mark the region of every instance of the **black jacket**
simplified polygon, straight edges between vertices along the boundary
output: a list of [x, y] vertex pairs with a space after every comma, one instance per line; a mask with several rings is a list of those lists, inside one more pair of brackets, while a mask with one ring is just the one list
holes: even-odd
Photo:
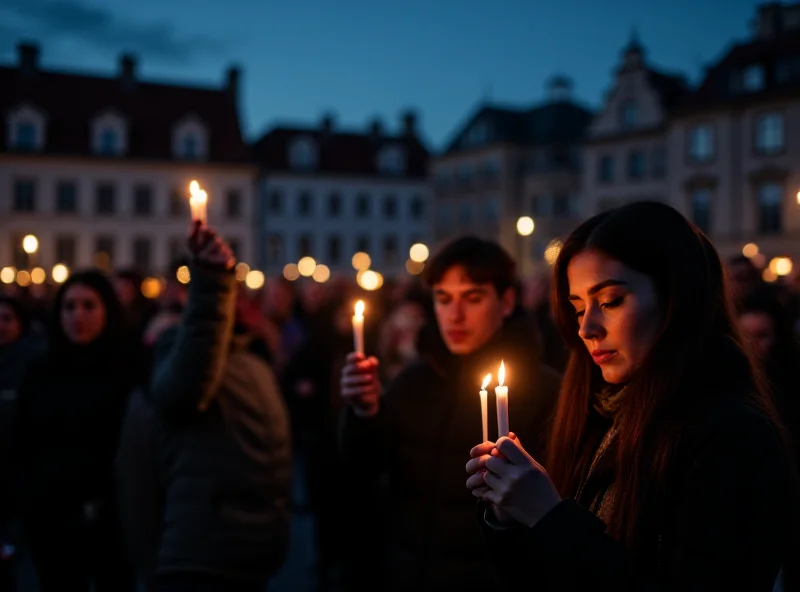
[[[389, 479], [388, 522], [389, 561], [386, 584], [375, 589], [489, 591], [494, 583], [479, 530], [474, 522], [475, 500], [465, 486], [467, 475], [464, 468], [471, 448], [481, 442], [481, 407], [478, 393], [483, 376], [489, 372], [496, 375], [500, 361], [504, 359], [508, 372], [510, 429], [542, 456], [547, 427], [558, 393], [559, 377], [555, 372], [541, 365], [537, 356], [535, 328], [520, 320], [509, 322], [489, 344], [473, 355], [460, 358], [452, 356], [421, 362], [405, 370], [387, 387], [378, 416], [369, 420], [359, 419], [348, 409], [343, 416], [342, 446], [346, 457], [358, 466], [362, 477], [371, 471], [386, 470]], [[495, 440], [497, 432], [494, 395], [489, 396], [489, 438]]]
[[197, 267], [192, 269], [189, 298], [182, 322], [165, 333], [156, 345], [155, 368], [150, 396], [157, 420], [157, 447], [163, 485], [163, 517], [155, 573], [185, 572], [206, 573], [242, 580], [265, 580], [281, 566], [288, 548], [290, 516], [291, 447], [287, 413], [270, 368], [233, 335], [236, 282], [232, 274], [223, 274]]
[[532, 528], [493, 529], [480, 519], [497, 573], [508, 589], [541, 591], [604, 590], [707, 592], [741, 590], [752, 592], [771, 592], [782, 563], [787, 565], [791, 517], [788, 460], [772, 422], [739, 399], [727, 399], [712, 407], [683, 440], [672, 466], [667, 490], [659, 503], [649, 507], [641, 522], [650, 525], [634, 548], [627, 549], [605, 533], [605, 524], [584, 508], [589, 499], [563, 501]]

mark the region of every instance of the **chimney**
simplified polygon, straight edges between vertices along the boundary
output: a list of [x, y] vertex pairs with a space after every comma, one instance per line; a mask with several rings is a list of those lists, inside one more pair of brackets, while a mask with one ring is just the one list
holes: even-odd
[[326, 133], [330, 133], [333, 129], [335, 122], [335, 118], [333, 113], [328, 112], [323, 115], [320, 126], [321, 130]]
[[241, 74], [241, 69], [237, 66], [230, 66], [226, 71], [226, 81], [225, 90], [235, 99], [238, 97]]
[[19, 69], [25, 76], [31, 76], [35, 74], [38, 69], [39, 54], [40, 52], [38, 44], [31, 42], [22, 42], [18, 44]]
[[383, 134], [383, 125], [381, 119], [376, 117], [370, 122], [369, 126], [369, 130], [370, 136], [374, 139], [380, 139]]
[[127, 90], [131, 90], [136, 84], [136, 79], [137, 59], [133, 54], [125, 53], [119, 57], [119, 68], [118, 77], [123, 86]]
[[416, 112], [412, 110], [406, 110], [401, 117], [403, 129], [404, 134], [408, 136], [412, 136], [416, 135], [416, 131], [417, 117]]
[[571, 101], [573, 84], [571, 79], [563, 75], [555, 75], [547, 82], [546, 89], [548, 102], [553, 103]]

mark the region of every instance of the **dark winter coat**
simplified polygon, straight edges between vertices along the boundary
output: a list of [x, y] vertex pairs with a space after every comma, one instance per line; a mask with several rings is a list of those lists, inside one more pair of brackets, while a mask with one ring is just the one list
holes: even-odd
[[290, 516], [291, 446], [287, 413], [271, 370], [262, 359], [248, 351], [246, 340], [233, 337], [236, 285], [233, 275], [194, 267], [188, 301], [182, 322], [165, 333], [158, 341], [150, 396], [157, 418], [157, 447], [163, 485], [163, 518], [156, 562], [156, 574], [185, 572], [213, 574], [230, 579], [265, 580], [279, 568], [288, 549]]

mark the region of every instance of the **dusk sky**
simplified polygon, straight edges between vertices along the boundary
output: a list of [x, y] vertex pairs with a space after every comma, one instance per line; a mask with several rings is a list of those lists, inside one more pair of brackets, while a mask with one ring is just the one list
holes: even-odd
[[590, 106], [599, 107], [622, 49], [635, 27], [655, 66], [685, 72], [693, 80], [736, 39], [747, 38], [757, 0], [500, 0], [495, 3], [473, 0], [286, 0], [0, 0], [0, 63], [16, 62], [16, 43], [24, 38], [40, 42], [44, 67], [114, 74], [119, 53], [130, 50], [139, 56], [141, 77], [192, 83], [221, 84], [224, 70], [233, 61], [243, 66], [242, 112], [245, 130], [251, 138], [278, 122], [317, 123], [324, 111], [333, 111], [339, 126], [365, 128], [370, 119], [379, 115], [391, 129], [397, 125], [400, 111], [410, 106], [418, 110], [423, 131], [432, 148], [438, 150], [484, 97], [503, 104], [524, 105], [543, 99], [545, 79], [557, 72], [573, 77], [577, 97]]

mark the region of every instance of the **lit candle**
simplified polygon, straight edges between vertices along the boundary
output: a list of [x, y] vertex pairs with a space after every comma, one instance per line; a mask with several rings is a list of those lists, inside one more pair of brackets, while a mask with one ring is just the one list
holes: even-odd
[[203, 226], [207, 226], [207, 205], [208, 197], [206, 191], [202, 190], [197, 181], [193, 180], [190, 184], [190, 197], [189, 201], [191, 210], [192, 221], [200, 221]]
[[484, 379], [481, 389], [479, 393], [481, 402], [482, 422], [482, 442], [488, 442], [488, 409], [487, 396], [488, 394], [486, 388], [490, 382], [492, 377], [492, 374], [487, 374]]
[[508, 399], [508, 387], [504, 386], [505, 376], [505, 370], [504, 363], [502, 360], [498, 375], [498, 385], [495, 389], [496, 399], [496, 406], [498, 425], [498, 438], [509, 435], [509, 422]]
[[356, 353], [364, 354], [364, 334], [363, 330], [364, 324], [364, 312], [365, 306], [363, 301], [359, 300], [355, 306], [355, 313], [352, 320], [353, 326], [354, 347]]

